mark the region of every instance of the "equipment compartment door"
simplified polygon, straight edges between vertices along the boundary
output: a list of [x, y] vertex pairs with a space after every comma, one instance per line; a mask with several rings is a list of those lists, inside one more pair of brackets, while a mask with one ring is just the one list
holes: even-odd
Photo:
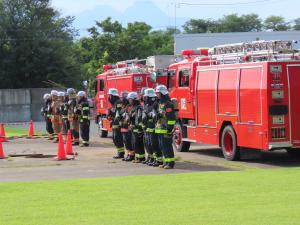
[[287, 68], [289, 83], [289, 105], [290, 123], [291, 131], [290, 129], [291, 135], [291, 141], [294, 146], [299, 146], [300, 144], [300, 97], [299, 99], [300, 93], [300, 65], [288, 65]]

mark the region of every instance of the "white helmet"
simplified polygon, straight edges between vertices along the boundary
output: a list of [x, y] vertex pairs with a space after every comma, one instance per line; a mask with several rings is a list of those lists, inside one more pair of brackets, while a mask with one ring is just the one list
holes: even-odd
[[141, 90], [141, 95], [144, 96], [145, 94], [145, 90], [149, 88], [147, 87], [143, 87]]
[[119, 96], [118, 91], [116, 88], [111, 88], [108, 90], [108, 94], [114, 96]]
[[152, 98], [152, 97], [156, 97], [157, 96], [154, 89], [152, 88], [147, 88], [145, 91], [144, 96]]
[[164, 95], [167, 95], [169, 93], [167, 87], [164, 85], [158, 85], [155, 90], [156, 93], [160, 93]]
[[83, 91], [79, 91], [77, 94], [78, 97], [86, 97], [86, 93]]
[[136, 100], [138, 98], [138, 94], [135, 92], [130, 92], [127, 97], [127, 99], [131, 99]]
[[51, 98], [51, 95], [49, 93], [45, 93], [47, 94], [44, 94], [43, 99], [46, 100]]
[[61, 97], [65, 97], [65, 93], [63, 92], [58, 92], [58, 96]]
[[67, 94], [70, 96], [76, 94], [75, 90], [72, 88], [68, 88], [67, 90]]
[[56, 90], [52, 90], [51, 92], [51, 96], [58, 96], [58, 92]]
[[123, 98], [127, 98], [129, 92], [127, 91], [122, 91], [121, 94], [122, 99]]

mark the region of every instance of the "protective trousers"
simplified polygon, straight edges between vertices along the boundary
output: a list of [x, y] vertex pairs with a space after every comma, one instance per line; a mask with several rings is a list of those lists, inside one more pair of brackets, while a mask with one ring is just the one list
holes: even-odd
[[124, 146], [122, 134], [120, 130], [120, 128], [113, 128], [112, 130], [113, 142], [117, 149], [118, 153], [124, 153]]
[[86, 121], [84, 121], [80, 122], [80, 132], [82, 140], [83, 145], [84, 144], [88, 144], [89, 143], [89, 139], [90, 125], [90, 121], [88, 120]]
[[62, 133], [65, 137], [67, 134], [67, 133], [70, 128], [70, 124], [68, 120], [69, 119], [63, 119], [62, 122], [63, 122], [62, 125]]
[[122, 132], [123, 142], [127, 151], [133, 151], [131, 136], [132, 136], [132, 132], [129, 130], [126, 132]]
[[147, 153], [148, 157], [149, 158], [153, 158], [153, 149], [151, 137], [151, 133], [149, 132], [144, 132], [144, 139], [145, 149]]
[[71, 120], [70, 121], [70, 127], [72, 135], [72, 139], [73, 143], [79, 143], [79, 120], [77, 119], [73, 119]]
[[141, 132], [142, 133], [137, 132], [133, 132], [132, 135], [132, 141], [133, 149], [135, 153], [136, 159], [144, 159], [145, 157], [145, 152], [143, 138], [143, 133]]
[[158, 162], [162, 162], [163, 161], [162, 158], [162, 151], [159, 145], [158, 133], [157, 135], [155, 132], [151, 132], [153, 133], [150, 133], [150, 138], [151, 146], [153, 151], [153, 155], [154, 159]]
[[52, 128], [53, 126], [55, 136], [58, 137], [58, 135], [61, 131], [61, 125], [60, 116], [58, 115], [53, 115], [51, 122], [52, 120]]
[[164, 134], [158, 134], [159, 146], [162, 151], [163, 156], [164, 160], [164, 163], [168, 165], [174, 166], [175, 162], [174, 153], [172, 145], [172, 135]]
[[51, 120], [48, 116], [45, 120], [46, 124], [46, 130], [49, 135], [49, 136], [51, 139], [54, 132]]

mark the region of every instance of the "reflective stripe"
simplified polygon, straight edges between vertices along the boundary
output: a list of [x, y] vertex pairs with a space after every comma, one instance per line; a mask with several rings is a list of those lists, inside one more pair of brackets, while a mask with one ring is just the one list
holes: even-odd
[[119, 128], [121, 126], [117, 125], [112, 125], [112, 128]]
[[82, 143], [86, 144], [90, 143], [88, 141], [84, 141], [83, 139]]
[[164, 158], [164, 161], [167, 162], [174, 162], [175, 160], [175, 158]]
[[136, 158], [137, 158], [141, 159], [139, 158], [145, 158], [145, 154], [135, 154]]
[[155, 133], [160, 134], [167, 134], [168, 131], [163, 129], [155, 129]]
[[128, 129], [124, 128], [121, 128], [121, 132], [128, 132]]
[[89, 117], [87, 116], [82, 116], [83, 119], [87, 119]]
[[62, 116], [63, 119], [68, 119], [68, 116]]
[[122, 148], [117, 148], [117, 151], [120, 153], [124, 152], [124, 147], [120, 147]]
[[155, 129], [148, 128], [147, 127], [146, 132], [152, 132], [150, 133], [154, 132]]
[[89, 107], [83, 107], [82, 110], [89, 110]]
[[163, 158], [161, 157], [156, 157], [156, 160], [159, 162], [163, 162]]
[[174, 120], [170, 120], [166, 123], [169, 125], [175, 125], [176, 123], [176, 121]]
[[134, 129], [133, 132], [136, 133], [141, 133], [143, 132], [137, 129]]

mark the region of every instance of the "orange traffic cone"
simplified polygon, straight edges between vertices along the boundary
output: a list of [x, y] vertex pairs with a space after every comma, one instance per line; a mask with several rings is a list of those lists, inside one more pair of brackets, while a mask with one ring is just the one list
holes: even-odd
[[67, 133], [66, 149], [66, 154], [69, 155], [74, 155], [72, 147], [72, 139], [71, 132], [69, 129]]
[[59, 137], [58, 148], [57, 155], [56, 159], [59, 160], [66, 160], [67, 158], [66, 159], [66, 154], [64, 146], [63, 137], [62, 138], [62, 133], [59, 133]]
[[7, 141], [5, 131], [4, 124], [1, 124], [0, 129], [0, 141], [5, 142]]
[[2, 143], [0, 140], [0, 159], [5, 159], [5, 157], [3, 149]]
[[31, 119], [30, 121], [28, 133], [29, 138], [33, 138], [34, 134], [34, 129], [33, 122]]

